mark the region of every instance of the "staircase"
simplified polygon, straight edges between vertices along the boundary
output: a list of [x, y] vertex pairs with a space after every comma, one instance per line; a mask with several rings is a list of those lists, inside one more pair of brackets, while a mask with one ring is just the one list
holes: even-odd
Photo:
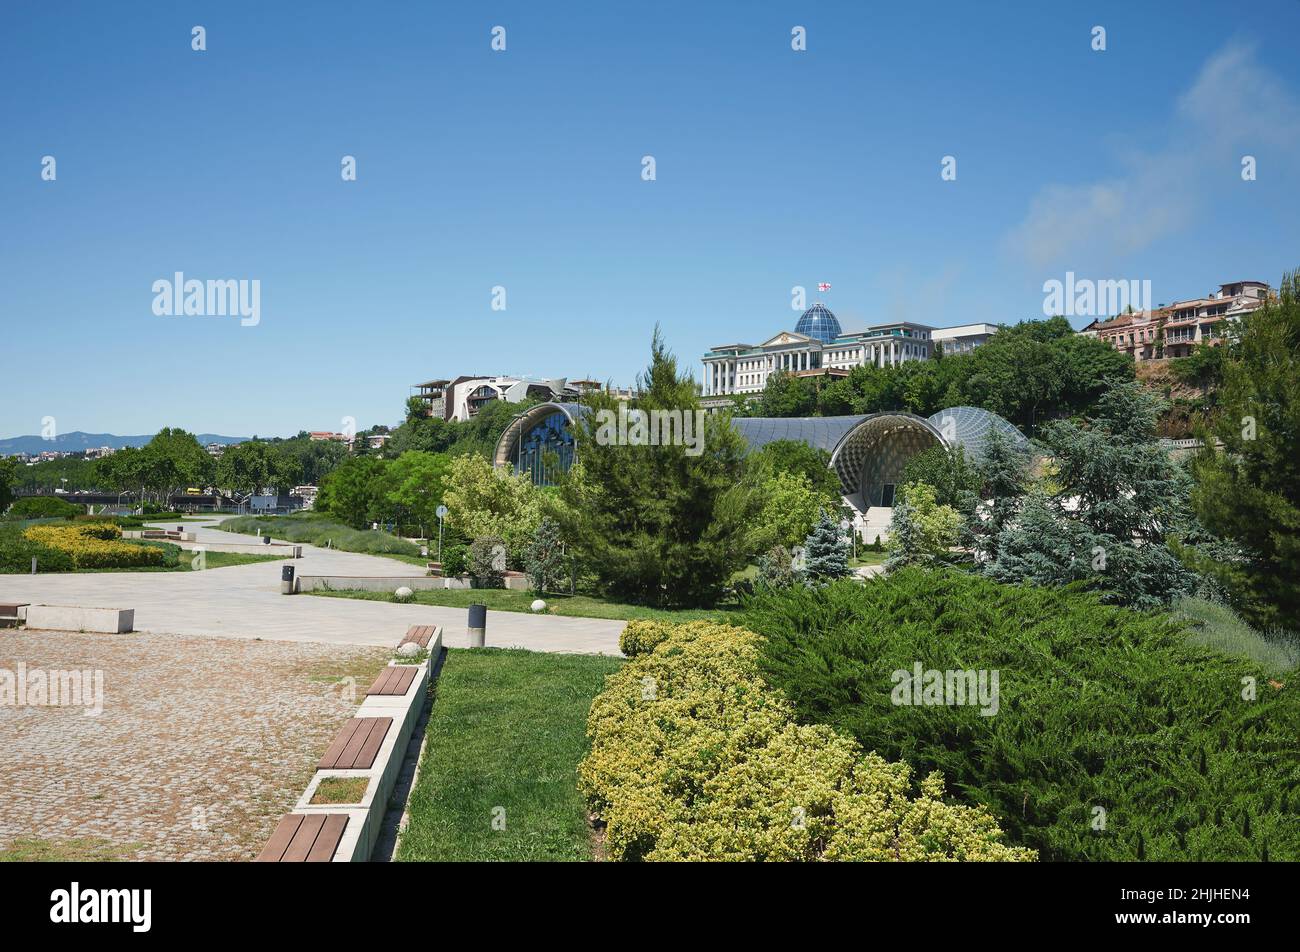
[[878, 535], [882, 543], [887, 541], [889, 537], [889, 528], [892, 517], [892, 507], [873, 506], [868, 509], [864, 517], [864, 527], [862, 531], [862, 537], [867, 544], [873, 543]]

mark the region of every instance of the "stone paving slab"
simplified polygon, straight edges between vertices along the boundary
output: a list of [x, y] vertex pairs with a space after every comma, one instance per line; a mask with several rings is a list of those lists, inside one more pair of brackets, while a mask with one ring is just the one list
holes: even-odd
[[[144, 632], [362, 645], [393, 645], [410, 624], [442, 624], [447, 646], [468, 647], [466, 609], [280, 594], [281, 565], [292, 563], [299, 574], [329, 575], [422, 576], [420, 567], [388, 558], [304, 546], [302, 559], [217, 568], [199, 572], [137, 573], [77, 573], [36, 575], [0, 575], [0, 601], [135, 608], [135, 629]], [[618, 639], [626, 623], [621, 621], [489, 611], [488, 645], [557, 652], [619, 654]], [[209, 524], [195, 523], [198, 541], [246, 541], [252, 537], [215, 530]]]
[[387, 662], [391, 649], [134, 633], [110, 635], [30, 630], [0, 631], [0, 671], [17, 672], [20, 661], [30, 671], [102, 670], [104, 713], [86, 717], [83, 707], [0, 705], [0, 850], [19, 839], [68, 840], [87, 837], [107, 840], [140, 860], [244, 860], [256, 857], [279, 817], [293, 807], [334, 734], [355, 713], [369, 683]]

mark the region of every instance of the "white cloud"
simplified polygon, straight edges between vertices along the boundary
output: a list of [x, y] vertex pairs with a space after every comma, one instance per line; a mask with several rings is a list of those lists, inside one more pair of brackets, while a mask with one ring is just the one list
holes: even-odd
[[1219, 181], [1226, 186], [1240, 173], [1240, 156], [1265, 148], [1291, 148], [1300, 143], [1300, 107], [1291, 93], [1254, 59], [1254, 47], [1232, 42], [1208, 60], [1189, 89], [1178, 99], [1173, 116], [1164, 125], [1164, 148], [1139, 147], [1115, 159], [1124, 169], [1110, 178], [1088, 183], [1046, 185], [1031, 199], [1027, 213], [1005, 238], [1006, 249], [1036, 267], [1063, 266], [1082, 271], [1099, 256], [1138, 252], [1163, 237], [1192, 224], [1204, 209], [1204, 197]]

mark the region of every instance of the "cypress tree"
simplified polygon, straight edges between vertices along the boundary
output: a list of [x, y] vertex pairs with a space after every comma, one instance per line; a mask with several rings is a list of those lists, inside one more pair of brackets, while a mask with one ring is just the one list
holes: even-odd
[[[1283, 276], [1278, 299], [1241, 318], [1239, 332], [1228, 340], [1218, 415], [1193, 468], [1197, 483], [1191, 499], [1199, 518], [1210, 531], [1232, 539], [1250, 556], [1243, 567], [1221, 559], [1213, 569], [1228, 591], [1239, 594], [1242, 613], [1258, 627], [1278, 626], [1300, 630], [1300, 491], [1300, 271]], [[1222, 451], [1215, 451], [1210, 436], [1216, 436], [1224, 445]]]

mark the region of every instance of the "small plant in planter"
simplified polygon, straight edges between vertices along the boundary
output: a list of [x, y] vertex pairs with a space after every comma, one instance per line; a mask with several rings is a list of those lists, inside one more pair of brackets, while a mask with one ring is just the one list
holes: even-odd
[[360, 804], [367, 791], [369, 779], [364, 777], [324, 777], [318, 784], [309, 803], [316, 804]]

